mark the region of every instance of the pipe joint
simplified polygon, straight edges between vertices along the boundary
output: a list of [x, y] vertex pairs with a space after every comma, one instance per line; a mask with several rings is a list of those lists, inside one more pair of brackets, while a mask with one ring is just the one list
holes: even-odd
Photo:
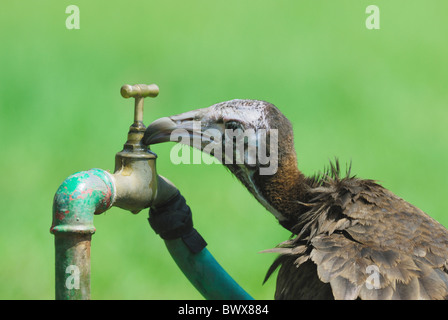
[[115, 193], [115, 189], [111, 175], [102, 169], [93, 169], [76, 173], [68, 177], [59, 187], [54, 197], [53, 206], [53, 220], [50, 232], [54, 234], [59, 232], [94, 233], [93, 218], [94, 214], [100, 214], [106, 211], [113, 205]]

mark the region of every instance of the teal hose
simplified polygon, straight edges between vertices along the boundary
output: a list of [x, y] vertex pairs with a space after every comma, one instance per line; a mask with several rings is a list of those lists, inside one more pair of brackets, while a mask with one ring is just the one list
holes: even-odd
[[193, 285], [202, 295], [206, 300], [253, 300], [253, 298], [243, 289], [237, 283], [221, 266], [214, 258], [210, 252], [205, 248], [198, 253], [193, 254], [183, 242], [181, 238], [172, 240], [165, 240], [166, 247], [178, 266]]

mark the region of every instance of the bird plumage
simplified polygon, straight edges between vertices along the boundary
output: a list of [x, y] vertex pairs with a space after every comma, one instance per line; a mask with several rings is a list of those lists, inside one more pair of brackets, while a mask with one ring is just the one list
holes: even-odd
[[331, 286], [331, 294], [325, 298], [347, 299], [446, 299], [448, 294], [448, 276], [447, 269], [448, 247], [448, 234], [445, 228], [426, 214], [373, 181], [359, 179], [349, 176], [341, 178], [338, 171], [333, 170], [331, 174], [320, 179], [308, 181], [309, 189], [303, 203], [306, 208], [299, 216], [296, 224], [289, 227], [295, 236], [271, 251], [281, 254], [268, 272], [268, 277], [276, 267], [280, 266], [277, 285], [276, 298], [281, 299], [311, 298], [316, 294], [305, 285], [296, 283], [301, 279], [307, 283], [307, 278], [301, 278], [297, 275], [306, 272], [311, 276], [316, 273], [320, 281]]
[[[291, 231], [292, 237], [275, 248], [265, 251], [279, 253], [278, 257], [268, 271], [266, 279], [279, 267], [275, 299], [448, 299], [448, 231], [443, 226], [419, 209], [400, 198], [374, 181], [359, 179], [349, 174], [342, 176], [337, 161], [331, 165], [329, 171], [319, 176], [305, 177], [297, 167], [297, 159], [294, 147], [292, 127], [288, 119], [273, 105], [267, 102], [251, 100], [231, 100], [210, 107], [163, 119], [149, 126], [143, 141], [146, 145], [167, 141], [167, 135], [193, 118], [204, 121], [201, 132], [211, 127], [220, 129], [225, 140], [224, 129], [228, 121], [237, 122], [242, 129], [268, 130], [268, 138], [273, 129], [278, 129], [278, 168], [274, 174], [262, 175], [259, 170], [260, 164], [253, 166], [242, 164], [225, 164], [257, 199], [277, 218], [282, 226]], [[192, 129], [184, 125], [192, 134]]]

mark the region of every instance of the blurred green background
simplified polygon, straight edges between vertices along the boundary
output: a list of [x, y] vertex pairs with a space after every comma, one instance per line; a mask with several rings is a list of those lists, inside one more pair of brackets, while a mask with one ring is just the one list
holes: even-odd
[[[158, 83], [161, 95], [145, 102], [145, 121], [147, 125], [155, 119], [235, 98], [263, 99], [276, 104], [293, 123], [300, 169], [309, 175], [322, 170], [336, 155], [343, 164], [353, 160], [352, 172], [360, 177], [375, 179], [447, 226], [448, 100], [448, 5], [446, 1], [363, 0], [307, 1], [198, 1], [35, 1], [5, 1], [0, 13], [0, 125], [2, 182], [0, 186], [0, 299], [54, 299], [54, 237], [49, 233], [53, 196], [62, 181], [72, 173], [93, 168], [114, 169], [114, 154], [121, 150], [133, 119], [133, 102], [120, 97], [119, 90], [124, 83]], [[265, 273], [275, 255], [257, 253], [287, 239], [290, 234], [220, 165], [173, 165], [169, 159], [170, 143], [151, 148], [158, 154], [158, 171], [173, 181], [182, 192], [193, 210], [195, 225], [209, 243], [209, 249], [223, 266], [255, 299], [273, 299], [275, 285], [274, 279], [262, 286]], [[160, 239], [147, 224], [147, 209], [136, 215], [114, 208], [95, 218], [96, 233], [92, 242], [92, 299], [202, 299], [177, 268]], [[65, 25], [67, 5], [76, 4], [80, 10], [80, 30], [68, 30]], [[365, 8], [371, 4], [380, 7], [380, 30], [367, 30]]]

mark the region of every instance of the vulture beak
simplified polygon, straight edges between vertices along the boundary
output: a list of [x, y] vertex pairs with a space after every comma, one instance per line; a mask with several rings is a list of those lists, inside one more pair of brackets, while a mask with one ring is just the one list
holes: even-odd
[[256, 169], [260, 168], [260, 175], [272, 175], [276, 173], [278, 166], [278, 129], [269, 129], [264, 120], [266, 107], [270, 106], [265, 102], [253, 100], [240, 100], [237, 99], [216, 104], [211, 106], [156, 120], [147, 127], [141, 144], [150, 145], [171, 141], [190, 146], [214, 157], [220, 162], [232, 170], [241, 170], [245, 166], [245, 172], [252, 172]]
[[[168, 117], [164, 117], [156, 120], [152, 123], [149, 126], [146, 130], [142, 142], [146, 145], [151, 145], [171, 141], [178, 142], [178, 138], [187, 139], [190, 141], [193, 139], [198, 139], [198, 141], [210, 141], [208, 136], [206, 130], [215, 127], [219, 130], [218, 126], [210, 125], [209, 121], [203, 121], [209, 114], [211, 110], [208, 108], [199, 109], [190, 111], [180, 114]], [[171, 138], [173, 133], [175, 133], [175, 138]]]
[[168, 117], [164, 117], [154, 121], [146, 130], [144, 136], [142, 140], [143, 144], [147, 145], [161, 143], [170, 141], [170, 136], [172, 131], [174, 131], [177, 127], [175, 122]]

